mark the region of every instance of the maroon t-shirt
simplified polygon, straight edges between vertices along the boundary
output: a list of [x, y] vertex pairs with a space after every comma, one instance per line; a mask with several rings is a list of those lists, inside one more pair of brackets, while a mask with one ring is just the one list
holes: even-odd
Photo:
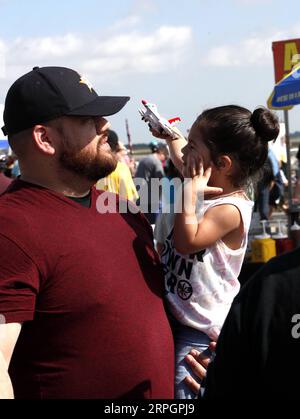
[[92, 188], [90, 208], [86, 208], [62, 195], [41, 187], [17, 180], [0, 199], [0, 314], [4, 315], [7, 322], [24, 322], [10, 366], [10, 371], [16, 398], [125, 398], [132, 399], [173, 397], [174, 361], [172, 334], [164, 310], [162, 298], [163, 282], [161, 266], [152, 243], [152, 229], [141, 214], [100, 214], [96, 208], [98, 198], [101, 193]]

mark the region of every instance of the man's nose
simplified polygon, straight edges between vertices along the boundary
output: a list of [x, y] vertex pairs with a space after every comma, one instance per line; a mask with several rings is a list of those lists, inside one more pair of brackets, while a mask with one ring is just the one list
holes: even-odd
[[108, 130], [111, 126], [110, 122], [105, 118], [101, 117], [95, 117], [95, 125], [97, 134], [99, 135]]

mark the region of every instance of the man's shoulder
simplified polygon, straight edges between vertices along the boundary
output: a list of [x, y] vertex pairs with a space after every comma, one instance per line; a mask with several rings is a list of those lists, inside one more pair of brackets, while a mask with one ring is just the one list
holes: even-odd
[[266, 299], [268, 296], [275, 295], [279, 298], [287, 298], [292, 300], [298, 291], [300, 294], [300, 262], [299, 264], [300, 256], [300, 248], [283, 255], [275, 257], [259, 269], [247, 282], [242, 288], [237, 300], [247, 300], [255, 298], [255, 296], [264, 295]]
[[51, 194], [44, 188], [21, 181], [17, 180], [11, 184], [6, 192], [0, 196], [0, 233], [7, 235], [7, 237], [21, 237], [24, 239], [40, 228], [51, 225], [49, 221], [49, 216], [63, 218], [62, 211], [59, 211], [59, 199], [53, 199]]
[[0, 195], [0, 210], [1, 216], [10, 213], [19, 212], [23, 212], [26, 208], [31, 206], [36, 207], [37, 203], [37, 199], [41, 201], [43, 194], [40, 193], [41, 189], [40, 187], [34, 187], [34, 185], [28, 184], [17, 179], [12, 182], [4, 193]]
[[[278, 280], [283, 277], [292, 280], [294, 277], [294, 273], [300, 272], [300, 266], [299, 262], [300, 258], [300, 248], [298, 248], [293, 251], [273, 258], [267, 263], [265, 264], [259, 272], [260, 276], [268, 277], [272, 276]], [[299, 284], [300, 287], [300, 281]]]
[[12, 216], [15, 213], [19, 213], [17, 214], [23, 213], [24, 200], [22, 198], [22, 194], [19, 194], [17, 190], [15, 188], [15, 182], [12, 182], [6, 191], [0, 195], [0, 219], [1, 219]]

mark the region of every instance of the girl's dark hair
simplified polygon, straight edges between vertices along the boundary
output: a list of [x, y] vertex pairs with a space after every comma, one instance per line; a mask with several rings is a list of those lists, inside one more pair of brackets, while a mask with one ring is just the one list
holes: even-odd
[[204, 111], [197, 119], [195, 123], [202, 135], [204, 142], [210, 151], [213, 163], [218, 167], [219, 165], [219, 156], [228, 154], [235, 163], [236, 168], [234, 172], [231, 176], [231, 180], [234, 186], [243, 186], [247, 183], [248, 179], [254, 176], [263, 166], [266, 160], [268, 153], [268, 141], [274, 140], [278, 137], [280, 128], [277, 116], [269, 110], [262, 107], [257, 109], [252, 113], [248, 110], [242, 107], [233, 105], [228, 105], [215, 108]]

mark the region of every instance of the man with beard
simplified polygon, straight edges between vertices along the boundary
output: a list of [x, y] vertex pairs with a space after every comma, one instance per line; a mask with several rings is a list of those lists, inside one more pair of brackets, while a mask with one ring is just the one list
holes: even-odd
[[104, 118], [121, 110], [130, 98], [99, 96], [88, 81], [73, 70], [59, 67], [36, 68], [16, 81], [7, 94], [4, 113], [4, 133], [8, 135], [9, 143], [19, 160], [21, 175], [0, 199], [0, 398], [55, 399], [173, 398], [173, 346], [171, 333], [162, 302], [162, 274], [158, 258], [154, 248], [151, 228], [141, 214], [112, 212], [104, 214], [98, 210], [97, 202], [103, 193], [92, 187], [99, 178], [106, 176], [114, 170], [117, 162], [107, 143], [108, 121]]

